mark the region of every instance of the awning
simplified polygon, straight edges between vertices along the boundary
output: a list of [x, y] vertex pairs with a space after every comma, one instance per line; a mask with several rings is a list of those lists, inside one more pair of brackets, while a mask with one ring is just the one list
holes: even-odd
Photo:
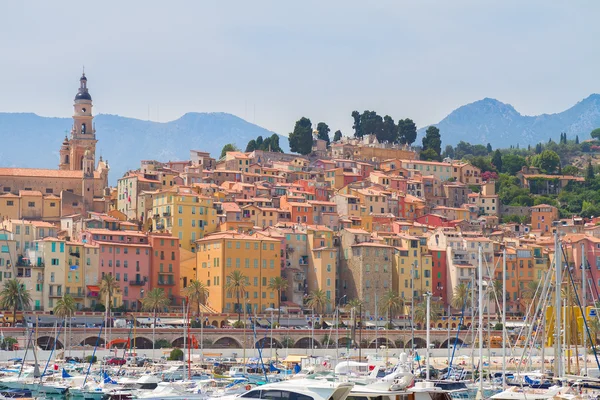
[[[371, 327], [384, 327], [390, 322], [386, 321], [376, 321], [370, 322], [372, 321], [366, 321], [365, 324], [366, 326]], [[396, 324], [391, 324], [394, 325]]]
[[301, 363], [304, 358], [307, 358], [307, 356], [303, 355], [289, 355], [281, 362], [288, 363]]
[[89, 290], [93, 292], [98, 292], [100, 291], [100, 287], [95, 285], [89, 285], [87, 286], [88, 290]]

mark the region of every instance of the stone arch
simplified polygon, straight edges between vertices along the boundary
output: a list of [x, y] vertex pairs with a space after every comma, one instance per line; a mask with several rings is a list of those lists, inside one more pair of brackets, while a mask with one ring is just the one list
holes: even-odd
[[414, 337], [414, 346], [413, 345], [413, 339], [409, 340], [406, 347], [410, 349], [413, 348], [423, 348], [423, 349], [427, 347], [427, 344], [425, 340], [421, 338], [416, 337], [415, 339]]
[[50, 336], [42, 336], [37, 339], [37, 345], [43, 350], [52, 350], [53, 346], [55, 350], [63, 349], [64, 347], [61, 341], [60, 340], [56, 340], [56, 344], [54, 347], [55, 340], [55, 338]]
[[[271, 338], [269, 337], [264, 337], [260, 339], [255, 343], [255, 348], [271, 348]], [[276, 339], [274, 337], [272, 340], [272, 344], [273, 348], [283, 348], [282, 344]]]
[[436, 327], [441, 328], [443, 327], [443, 324], [442, 323], [438, 323], [438, 326]]
[[378, 348], [381, 346], [386, 346], [389, 348], [394, 348], [396, 347], [393, 341], [387, 339], [382, 337], [375, 338], [377, 339], [372, 340], [370, 344], [369, 343], [369, 348]]
[[219, 327], [220, 326], [217, 320], [213, 320], [211, 324], [212, 325], [216, 327]]
[[222, 320], [220, 324], [221, 325], [214, 325], [216, 326], [220, 326], [222, 328], [226, 328], [228, 325], [227, 321], [223, 320]]
[[401, 348], [401, 349], [405, 348], [405, 342], [401, 339], [396, 339], [394, 342], [396, 348]]
[[[180, 337], [172, 341], [172, 346], [175, 348], [179, 348], [181, 349], [189, 347], [189, 341], [190, 339], [182, 337]], [[184, 347], [184, 343], [185, 341], [185, 345]]]
[[66, 154], [64, 159], [64, 163], [67, 164], [69, 164], [70, 160], [69, 156], [70, 155]]
[[242, 346], [240, 342], [234, 338], [230, 337], [222, 337], [218, 339], [213, 343], [212, 347], [217, 348], [241, 348]]
[[452, 329], [454, 329], [458, 326], [457, 325], [456, 323], [452, 323]]
[[354, 344], [351, 338], [347, 337], [343, 337], [339, 339], [338, 343], [338, 347], [340, 348], [344, 348], [353, 347]]
[[[298, 340], [297, 340], [293, 347], [296, 348], [305, 348], [303, 349], [311, 348], [311, 344], [313, 340], [311, 337], [304, 337]], [[321, 348], [322, 346], [320, 342], [316, 339], [314, 339], [314, 347], [317, 348]]]
[[445, 340], [445, 341], [441, 343], [440, 348], [448, 348], [450, 344], [450, 346], [454, 346], [455, 341], [456, 339], [456, 342], [457, 346], [461, 346], [465, 343], [459, 338], [450, 338], [449, 340]]
[[95, 347], [96, 345], [99, 347], [104, 347], [105, 345], [105, 341], [103, 337], [98, 338], [98, 336], [92, 336], [83, 340], [80, 344], [82, 346], [90, 346]]
[[152, 349], [153, 345], [153, 341], [145, 337], [138, 336], [136, 337], [131, 339], [132, 347], [135, 342], [135, 347], [138, 349]]

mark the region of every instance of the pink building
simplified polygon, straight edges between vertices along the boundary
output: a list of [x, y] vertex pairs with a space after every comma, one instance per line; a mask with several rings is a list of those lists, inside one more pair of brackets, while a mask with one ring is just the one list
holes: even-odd
[[[149, 282], [152, 250], [146, 234], [138, 231], [113, 231], [105, 229], [88, 229], [82, 235], [83, 242], [99, 246], [99, 282], [105, 274], [113, 275], [119, 284], [125, 309], [137, 310], [141, 308], [142, 290], [147, 291], [151, 288]], [[119, 307], [121, 304], [113, 304], [113, 307]], [[179, 270], [179, 264], [177, 260], [177, 270]]]

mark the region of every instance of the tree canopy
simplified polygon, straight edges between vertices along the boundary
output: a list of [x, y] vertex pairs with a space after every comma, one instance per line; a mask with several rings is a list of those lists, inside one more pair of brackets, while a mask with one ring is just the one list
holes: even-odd
[[327, 144], [327, 147], [331, 146], [330, 145], [330, 139], [329, 135], [330, 129], [328, 125], [324, 122], [319, 122], [317, 125], [318, 139], [325, 140]]
[[257, 150], [267, 151], [274, 152], [283, 152], [280, 146], [279, 141], [279, 135], [274, 134], [264, 139], [263, 140], [262, 136], [258, 136], [257, 139], [253, 139], [249, 141], [246, 147], [246, 152], [251, 152]]
[[420, 154], [421, 160], [436, 161], [441, 161], [441, 137], [440, 132], [438, 128], [434, 126], [427, 127], [426, 133], [422, 140], [423, 148]]
[[289, 139], [290, 151], [298, 153], [304, 155], [310, 154], [312, 150], [312, 122], [307, 117], [303, 117], [297, 121], [296, 121], [294, 129], [289, 135]]
[[234, 151], [239, 151], [239, 149], [236, 145], [232, 143], [228, 143], [223, 146], [220, 156], [220, 158], [224, 158], [225, 157], [227, 152]]

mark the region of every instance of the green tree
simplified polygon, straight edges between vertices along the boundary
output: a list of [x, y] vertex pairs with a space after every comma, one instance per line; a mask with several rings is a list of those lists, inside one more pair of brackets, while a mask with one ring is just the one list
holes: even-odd
[[76, 310], [76, 304], [72, 296], [68, 294], [64, 294], [62, 298], [58, 300], [53, 310], [54, 315], [60, 318], [65, 319], [72, 316]]
[[600, 140], [600, 128], [595, 128], [597, 129], [592, 130], [590, 134], [590, 135], [593, 139]]
[[230, 143], [223, 145], [223, 147], [220, 156], [220, 158], [224, 158], [225, 157], [227, 152], [239, 151], [239, 150], [234, 144]]
[[303, 117], [295, 123], [294, 131], [289, 134], [289, 139], [290, 151], [298, 153], [304, 155], [310, 154], [312, 150], [312, 124], [309, 118]]
[[340, 140], [341, 140], [342, 136], [342, 132], [339, 130], [337, 130], [334, 134], [334, 136], [333, 141], [336, 142]]
[[360, 138], [364, 135], [363, 132], [361, 125], [361, 114], [357, 111], [356, 110], [351, 113], [354, 122], [353, 123], [354, 135], [356, 138]]
[[4, 281], [4, 285], [0, 294], [0, 308], [4, 310], [12, 310], [13, 314], [13, 327], [16, 323], [16, 316], [18, 309], [23, 311], [30, 308], [31, 298], [29, 291], [25, 289], [25, 286], [16, 278], [14, 279], [9, 279]]
[[225, 288], [228, 292], [234, 294], [236, 297], [236, 306], [238, 314], [238, 321], [242, 320], [241, 319], [242, 305], [240, 302], [240, 297], [243, 297], [246, 292], [246, 288], [249, 284], [248, 278], [240, 271], [236, 271], [227, 276], [227, 280]]
[[586, 169], [586, 181], [589, 183], [593, 181], [595, 175], [593, 166], [591, 160], [588, 160], [588, 163]]
[[288, 281], [280, 276], [275, 277], [271, 278], [268, 288], [272, 290], [277, 292], [278, 306], [278, 316], [277, 323], [280, 324], [281, 308], [281, 304], [282, 292], [288, 288]]
[[257, 149], [257, 144], [255, 139], [251, 139], [248, 143], [246, 147], [245, 152], [251, 152]]
[[509, 153], [502, 156], [502, 168], [501, 172], [504, 172], [510, 175], [514, 175], [521, 170], [523, 166], [527, 165], [527, 160], [522, 156], [515, 154]]
[[319, 122], [317, 125], [318, 139], [321, 139], [326, 141], [328, 148], [330, 145], [330, 139], [329, 135], [330, 129], [328, 125], [324, 122]]
[[491, 145], [489, 142], [486, 147], [486, 150], [489, 155], [490, 152], [491, 154], [493, 150]]
[[578, 135], [576, 135], [575, 142], [575, 144], [579, 144], [580, 143]]
[[426, 133], [422, 140], [423, 150], [421, 153], [421, 159], [430, 160], [434, 160], [441, 161], [441, 137], [440, 132], [438, 128], [434, 126], [427, 127]]
[[447, 157], [453, 159], [455, 154], [453, 146], [450, 145], [446, 145], [445, 148], [444, 153], [443, 151], [442, 157], [446, 158]]
[[580, 171], [579, 168], [578, 168], [573, 165], [568, 165], [563, 168], [562, 169], [562, 174], [565, 175], [575, 176], [579, 174]]
[[407, 118], [403, 120], [399, 120], [397, 125], [398, 129], [398, 140], [400, 144], [406, 144], [410, 145], [415, 142], [417, 135], [417, 128], [415, 123], [411, 119]]
[[[427, 311], [426, 301], [422, 301], [415, 306], [414, 315], [414, 322], [420, 325], [426, 325]], [[431, 322], [437, 321], [440, 317], [441, 313], [442, 313], [440, 303], [433, 301], [430, 304], [430, 310], [429, 314]]]
[[391, 326], [392, 322], [392, 316], [395, 311], [401, 310], [404, 305], [404, 301], [398, 294], [398, 293], [392, 290], [389, 290], [384, 293], [383, 297], [379, 303], [379, 308], [380, 312], [388, 314], [388, 322]]
[[190, 303], [195, 303], [197, 307], [197, 316], [200, 316], [201, 312], [201, 305], [205, 304], [209, 294], [209, 290], [207, 286], [202, 282], [198, 280], [191, 280], [188, 286], [182, 289], [183, 294], [187, 297]]
[[380, 131], [380, 137], [377, 138], [381, 142], [396, 143], [398, 140], [398, 130], [393, 118], [386, 114], [383, 119], [383, 123], [382, 128]]
[[307, 299], [307, 306], [312, 309], [316, 311], [318, 314], [322, 314], [326, 306], [330, 303], [330, 299], [326, 295], [324, 291], [320, 289], [316, 289], [310, 293]]
[[526, 305], [526, 309], [528, 306], [533, 300], [537, 292], [540, 285], [541, 284], [537, 281], [533, 280], [534, 281], [528, 281], [525, 286], [526, 287], [521, 290], [521, 297], [524, 301]]
[[174, 361], [182, 361], [183, 359], [184, 354], [182, 350], [178, 348], [174, 348], [171, 352], [169, 356], [169, 360]]
[[491, 158], [491, 163], [497, 170], [499, 172], [503, 171], [503, 164], [502, 155], [500, 151], [496, 150], [493, 155], [492, 160]]
[[454, 289], [452, 298], [451, 302], [451, 306], [457, 309], [462, 310], [464, 306], [464, 308], [470, 308], [472, 305], [471, 290], [467, 284], [463, 283], [459, 283]]
[[119, 285], [115, 278], [112, 274], [106, 274], [101, 278], [100, 293], [100, 301], [108, 301], [108, 308], [109, 316], [110, 318], [110, 313], [113, 307], [113, 301], [114, 295], [120, 291]]
[[560, 159], [557, 153], [551, 150], [545, 150], [538, 155], [534, 156], [532, 160], [532, 165], [533, 165], [548, 173], [552, 173], [556, 171], [560, 164]]
[[155, 288], [146, 293], [146, 296], [142, 300], [142, 309], [146, 311], [152, 311], [154, 316], [154, 326], [156, 326], [157, 316], [158, 310], [163, 310], [167, 308], [171, 303], [171, 301], [165, 292], [162, 288]]
[[[494, 305], [497, 300], [501, 304], [503, 293], [503, 289], [502, 280], [494, 279], [488, 287], [487, 290], [487, 294], [490, 299]], [[501, 307], [495, 307], [497, 316], [497, 319], [500, 323], [501, 319]]]

